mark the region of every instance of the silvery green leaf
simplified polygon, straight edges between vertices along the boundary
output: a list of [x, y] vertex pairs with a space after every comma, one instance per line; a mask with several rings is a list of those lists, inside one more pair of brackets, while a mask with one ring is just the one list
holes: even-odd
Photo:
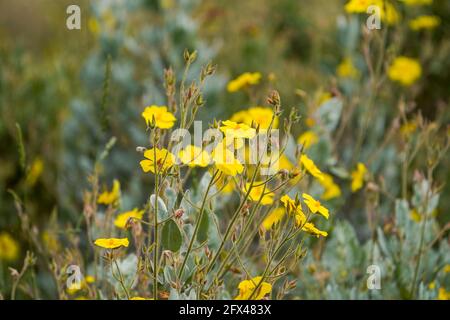
[[[166, 220], [169, 216], [167, 208], [163, 200], [158, 195], [158, 221], [161, 221]], [[153, 209], [154, 211], [155, 209], [155, 201], [156, 197], [153, 193], [150, 197], [150, 203]]]
[[177, 196], [177, 194], [174, 189], [169, 187], [165, 191], [165, 196], [167, 199], [167, 204], [168, 210], [169, 212], [175, 209], [176, 208], [174, 208]]
[[297, 148], [297, 144], [295, 139], [294, 139], [292, 135], [287, 136], [287, 140], [284, 154], [291, 162], [296, 163], [296, 158], [295, 156]]
[[177, 290], [171, 287], [170, 290], [170, 292], [168, 300], [180, 300], [180, 296], [177, 291]]
[[315, 115], [329, 132], [333, 131], [337, 126], [341, 115], [343, 104], [341, 99], [335, 97], [326, 101], [319, 107], [315, 113]]

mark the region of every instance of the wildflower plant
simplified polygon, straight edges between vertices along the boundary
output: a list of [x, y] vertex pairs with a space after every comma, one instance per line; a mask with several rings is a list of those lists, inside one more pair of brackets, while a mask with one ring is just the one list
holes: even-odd
[[[167, 299], [450, 299], [449, 279], [448, 164], [449, 136], [445, 71], [449, 49], [442, 4], [428, 0], [351, 0], [327, 3], [327, 10], [337, 14], [335, 21], [309, 16], [310, 8], [323, 8], [321, 2], [283, 0], [275, 2], [262, 0], [268, 13], [262, 11], [249, 19], [253, 1], [239, 10], [227, 2], [218, 4], [183, 1], [93, 1], [86, 31], [95, 45], [86, 54], [78, 87], [68, 60], [61, 58], [61, 70], [44, 64], [29, 70], [26, 55], [8, 56], [8, 45], [0, 41], [0, 105], [2, 113], [0, 137], [9, 143], [2, 144], [0, 183], [8, 191], [1, 195], [0, 244], [0, 298], [156, 300]], [[370, 30], [366, 24], [369, 6], [379, 7], [381, 29]], [[33, 118], [33, 92], [45, 116]], [[320, 27], [327, 40], [308, 31], [309, 26]], [[10, 111], [9, 105], [25, 105], [31, 112]], [[12, 95], [21, 77], [30, 84]], [[60, 76], [63, 69], [70, 77]], [[66, 88], [64, 96], [56, 94]]]

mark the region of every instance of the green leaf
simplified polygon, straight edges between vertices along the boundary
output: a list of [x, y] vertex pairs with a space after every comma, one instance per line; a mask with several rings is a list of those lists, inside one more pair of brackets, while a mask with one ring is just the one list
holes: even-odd
[[209, 214], [207, 210], [204, 211], [206, 212], [203, 212], [202, 220], [201, 220], [197, 236], [197, 240], [200, 244], [208, 239], [209, 215]]
[[177, 224], [172, 220], [168, 220], [164, 225], [162, 231], [162, 245], [164, 249], [170, 250], [174, 252], [176, 252], [180, 249], [182, 242], [182, 236]]
[[[168, 210], [162, 198], [158, 196], [158, 221], [160, 222], [169, 218]], [[150, 203], [153, 209], [155, 210], [155, 201], [156, 197], [153, 193], [150, 197]]]
[[321, 120], [321, 122], [328, 131], [331, 132], [336, 128], [340, 118], [342, 110], [343, 104], [341, 99], [335, 97], [328, 100], [321, 105], [316, 112], [316, 117]]
[[26, 168], [26, 155], [25, 148], [23, 140], [23, 136], [21, 126], [17, 123], [16, 122], [17, 138], [18, 150], [19, 156], [19, 160], [20, 166], [23, 172], [25, 172]]

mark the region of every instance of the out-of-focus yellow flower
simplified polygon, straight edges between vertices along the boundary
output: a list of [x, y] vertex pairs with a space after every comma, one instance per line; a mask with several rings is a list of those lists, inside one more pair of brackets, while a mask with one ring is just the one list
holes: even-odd
[[422, 71], [421, 66], [417, 60], [413, 59], [404, 56], [400, 56], [395, 58], [393, 62], [388, 69], [388, 75], [391, 80], [396, 81], [405, 86], [409, 86], [413, 84], [416, 80], [420, 78]]
[[380, 16], [381, 20], [386, 22], [386, 23], [391, 25], [396, 23], [400, 20], [400, 16], [394, 5], [391, 2], [382, 0], [351, 0], [345, 5], [345, 9], [347, 13], [367, 13], [368, 7], [373, 5], [377, 6], [380, 10]]
[[450, 264], [447, 264], [443, 269], [444, 273], [450, 273]]
[[220, 143], [219, 143], [214, 150], [212, 154], [212, 157], [215, 164], [216, 168], [226, 175], [234, 176], [243, 172], [244, 167], [239, 160], [235, 158], [234, 154]]
[[[268, 129], [272, 120], [274, 113], [272, 109], [258, 106], [249, 108], [248, 110], [242, 110], [237, 112], [231, 117], [231, 121], [239, 123], [243, 123], [249, 126], [253, 124], [255, 128], [259, 126], [261, 130]], [[277, 128], [278, 124], [278, 118], [276, 117], [273, 122], [272, 128]]]
[[400, 15], [393, 4], [389, 2], [382, 2], [385, 0], [377, 0], [377, 4], [381, 9], [381, 20], [386, 22], [387, 24], [392, 25], [397, 24], [400, 20]]
[[[269, 190], [268, 188], [263, 185], [261, 181], [255, 181], [252, 188], [251, 189], [249, 195], [250, 200], [254, 202], [258, 202], [261, 198], [261, 204], [264, 205], [269, 205], [273, 203], [273, 201], [274, 193]], [[243, 192], [247, 192], [249, 190], [251, 183], [246, 183], [246, 185]]]
[[[258, 276], [250, 280], [245, 280], [240, 283], [238, 287], [239, 291], [239, 295], [234, 300], [248, 300], [251, 298], [254, 300], [261, 300], [265, 296], [270, 293], [272, 289], [272, 285], [266, 282], [261, 282], [262, 277]], [[256, 287], [258, 287], [257, 291], [255, 292]]]
[[352, 181], [351, 184], [351, 188], [352, 192], [355, 192], [362, 188], [367, 170], [366, 166], [362, 163], [360, 161], [357, 165], [357, 167], [353, 172], [352, 170], [351, 177]]
[[258, 84], [261, 78], [261, 73], [257, 72], [254, 73], [246, 72], [239, 76], [235, 79], [230, 81], [227, 86], [228, 93], [229, 92], [235, 92], [245, 87]]
[[166, 106], [162, 106], [150, 105], [152, 106], [147, 106], [142, 114], [142, 116], [145, 120], [148, 127], [152, 124], [157, 127], [163, 129], [168, 129], [172, 127], [176, 121], [175, 117], [172, 113], [168, 111]]
[[405, 123], [400, 127], [400, 133], [405, 136], [408, 136], [415, 132], [417, 129], [417, 122], [415, 121], [409, 121]]
[[349, 13], [366, 13], [367, 8], [371, 5], [372, 5], [377, 1], [373, 0], [350, 0], [344, 7], [346, 12]]
[[312, 213], [318, 213], [320, 214], [327, 219], [329, 218], [329, 210], [320, 203], [320, 201], [314, 199], [311, 195], [304, 193], [302, 195], [304, 202], [308, 207]]
[[315, 236], [318, 238], [319, 238], [319, 236], [327, 237], [328, 235], [329, 234], [325, 231], [322, 231], [317, 228], [313, 223], [305, 223], [302, 228], [302, 230]]
[[262, 225], [264, 229], [268, 231], [269, 230], [276, 224], [279, 223], [285, 214], [285, 209], [281, 207], [278, 207], [270, 212], [263, 221]]
[[348, 57], [346, 57], [337, 67], [336, 71], [338, 76], [342, 78], [356, 78], [359, 74], [358, 70], [353, 64], [352, 60]]
[[[309, 128], [313, 128], [316, 123], [316, 122], [313, 118], [309, 117], [308, 116], [305, 120], [305, 125]], [[324, 102], [319, 102], [318, 104], [319, 106]]]
[[297, 143], [303, 145], [304, 150], [308, 149], [311, 146], [315, 144], [319, 141], [319, 139], [318, 135], [314, 132], [310, 130], [308, 130], [301, 134], [298, 138]]
[[221, 193], [226, 194], [232, 193], [235, 189], [235, 187], [233, 179], [229, 179], [225, 176], [220, 176], [217, 181], [216, 184], [217, 188], [219, 189]]
[[94, 276], [88, 275], [87, 275], [84, 280], [85, 280], [86, 283], [91, 284], [95, 282], [96, 280]]
[[161, 173], [165, 172], [171, 168], [175, 163], [175, 158], [173, 154], [166, 149], [152, 148], [144, 152], [144, 157], [148, 159], [141, 160], [140, 164], [144, 172], [149, 172], [155, 173], [155, 163], [156, 165], [156, 169], [157, 173]]
[[432, 29], [436, 27], [440, 24], [440, 20], [439, 17], [430, 15], [423, 15], [414, 19], [409, 22], [409, 27], [414, 31], [418, 31], [424, 29]]
[[323, 174], [315, 164], [307, 155], [303, 154], [302, 154], [300, 158], [300, 162], [308, 172], [310, 174], [314, 177], [320, 180], [323, 180]]
[[44, 244], [47, 249], [48, 250], [53, 253], [58, 252], [60, 248], [60, 246], [59, 242], [57, 238], [53, 233], [46, 230], [42, 232], [42, 240]]
[[114, 178], [112, 190], [111, 191], [107, 191], [107, 190], [100, 194], [97, 201], [99, 204], [110, 205], [116, 205], [118, 202], [120, 198], [120, 182]]
[[30, 187], [34, 186], [41, 175], [44, 169], [44, 164], [41, 158], [38, 157], [33, 161], [25, 181], [26, 185]]
[[170, 9], [174, 8], [175, 4], [175, 1], [173, 0], [163, 0], [159, 3], [161, 3], [161, 7], [166, 10], [170, 10]]
[[97, 19], [93, 17], [90, 17], [88, 20], [88, 30], [95, 35], [99, 34], [101, 30], [100, 25]]
[[122, 213], [117, 216], [114, 222], [115, 226], [122, 229], [125, 229], [127, 223], [130, 218], [135, 218], [141, 220], [143, 216], [144, 212], [144, 210], [139, 210], [138, 208], [134, 208], [133, 210], [125, 212]]
[[254, 137], [256, 134], [256, 130], [253, 128], [244, 123], [237, 123], [233, 121], [227, 120], [222, 122], [223, 126], [220, 127], [220, 130], [224, 133], [231, 138], [246, 138], [250, 139]]
[[152, 298], [146, 298], [138, 296], [136, 296], [129, 299], [132, 300], [155, 300]]
[[19, 246], [18, 242], [11, 237], [8, 233], [4, 232], [3, 232], [1, 233], [0, 234], [0, 260], [13, 261], [17, 259], [19, 254]]
[[323, 174], [324, 179], [321, 181], [319, 181], [322, 186], [323, 186], [324, 190], [324, 192], [321, 197], [324, 200], [328, 200], [339, 197], [341, 196], [341, 192], [340, 188], [334, 181], [331, 175], [324, 173]]
[[405, 3], [406, 5], [411, 6], [429, 5], [431, 5], [433, 2], [433, 0], [399, 0]]
[[128, 247], [129, 246], [129, 242], [128, 238], [100, 238], [96, 240], [95, 240], [94, 244], [100, 247], [107, 249], [115, 249], [124, 246], [124, 247]]
[[[256, 127], [259, 126], [259, 128], [263, 130], [269, 128], [271, 122], [274, 115], [274, 111], [270, 108], [266, 108], [257, 106], [248, 109], [248, 113], [249, 117], [248, 117], [247, 121], [250, 121], [250, 123], [254, 123]], [[272, 128], [277, 128], [278, 126], [278, 117], [275, 117], [272, 126]]]
[[422, 216], [420, 214], [416, 209], [412, 209], [410, 212], [410, 218], [414, 221], [418, 223], [422, 220]]
[[211, 157], [210, 156], [206, 151], [199, 147], [192, 145], [188, 145], [187, 147], [183, 149], [178, 153], [178, 157], [182, 163], [188, 165], [189, 167], [193, 167], [197, 166], [201, 167], [205, 167], [209, 165], [211, 161]]
[[450, 300], [450, 292], [447, 292], [446, 289], [441, 287], [440, 289], [439, 287], [438, 295], [437, 299], [440, 300]]

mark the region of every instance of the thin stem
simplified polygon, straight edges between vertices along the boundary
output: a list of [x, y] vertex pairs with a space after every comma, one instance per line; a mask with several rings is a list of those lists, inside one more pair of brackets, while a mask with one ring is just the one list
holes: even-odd
[[211, 178], [211, 179], [208, 185], [204, 196], [202, 202], [199, 213], [198, 218], [196, 222], [195, 228], [187, 249], [185, 257], [181, 266], [178, 274], [178, 278], [181, 278], [183, 274], [184, 269], [190, 254], [192, 250], [193, 245], [196, 239], [197, 234], [201, 223], [207, 198], [210, 190], [215, 181], [215, 179], [219, 171], [220, 170], [216, 170]]
[[158, 176], [156, 156], [156, 148], [155, 145], [153, 149], [154, 151], [154, 158], [153, 162], [154, 164], [155, 178], [154, 195], [155, 193], [154, 210], [154, 227], [153, 225], [154, 233], [154, 239], [155, 245], [153, 259], [153, 275], [154, 279], [153, 292], [154, 299], [157, 300], [158, 298], [158, 259], [159, 243], [158, 239], [159, 235], [158, 233], [159, 229], [158, 222], [158, 198], [159, 200], [158, 191], [158, 185], [159, 181]]

